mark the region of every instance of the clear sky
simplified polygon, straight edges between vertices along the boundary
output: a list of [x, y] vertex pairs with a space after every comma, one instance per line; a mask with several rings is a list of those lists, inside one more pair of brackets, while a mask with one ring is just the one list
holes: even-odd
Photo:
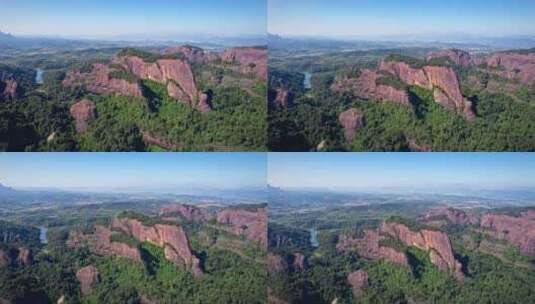
[[196, 34], [241, 35], [251, 35], [266, 34], [266, 0], [55, 0], [51, 1], [35, 0], [0, 0], [0, 30], [15, 34], [77, 36], [109, 36], [153, 33], [158, 34], [173, 34], [177, 33]]
[[273, 34], [290, 35], [351, 36], [378, 36], [401, 35], [446, 34], [468, 34], [488, 36], [521, 35], [535, 35], [535, 1], [529, 0], [404, 0], [400, 1], [376, 0], [268, 0], [268, 31]]
[[289, 188], [295, 187], [344, 188], [420, 187], [445, 187], [462, 185], [480, 188], [535, 187], [535, 153], [529, 153], [295, 153], [291, 154], [271, 153], [268, 156], [268, 181], [270, 185]]
[[0, 183], [14, 187], [92, 188], [155, 187], [190, 185], [223, 188], [256, 187], [265, 187], [266, 173], [266, 155], [262, 153], [0, 153]]

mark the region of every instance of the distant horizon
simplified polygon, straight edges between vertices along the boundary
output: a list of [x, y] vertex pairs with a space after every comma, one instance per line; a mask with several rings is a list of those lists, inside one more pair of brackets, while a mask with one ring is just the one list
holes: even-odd
[[80, 0], [60, 0], [52, 2], [46, 2], [34, 0], [24, 0], [16, 1], [0, 0], [0, 21], [0, 30], [18, 36], [39, 36], [78, 37], [90, 36], [99, 37], [110, 37], [128, 35], [174, 35], [179, 34], [225, 36], [241, 36], [265, 34], [267, 21], [266, 8], [263, 1], [235, 0], [185, 0], [178, 2], [163, 0], [110, 1], [98, 0], [88, 2]]
[[532, 15], [535, 10], [535, 3], [521, 0], [475, 0], [471, 1], [451, 0], [446, 2], [437, 0], [425, 0], [393, 1], [381, 2], [370, 0], [353, 1], [349, 0], [341, 0], [334, 3], [323, 0], [297, 0], [293, 1], [277, 0], [269, 0], [268, 5], [268, 32], [281, 35], [355, 36], [434, 35], [438, 36], [456, 34], [469, 35], [494, 36], [535, 35], [535, 20]]

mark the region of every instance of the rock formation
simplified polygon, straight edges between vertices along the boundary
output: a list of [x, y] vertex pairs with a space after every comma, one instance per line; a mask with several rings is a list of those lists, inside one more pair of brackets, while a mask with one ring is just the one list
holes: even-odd
[[305, 256], [301, 253], [300, 252], [296, 252], [293, 256], [292, 268], [295, 270], [305, 270], [306, 268], [305, 260]]
[[513, 52], [504, 52], [496, 53], [487, 58], [486, 62], [489, 67], [497, 69], [496, 73], [500, 76], [510, 79], [516, 79], [527, 85], [535, 83], [535, 52], [525, 53]]
[[405, 105], [409, 105], [409, 96], [406, 89], [397, 88], [382, 82], [380, 79], [385, 75], [381, 75], [374, 71], [367, 69], [363, 69], [357, 77], [345, 75], [345, 76], [338, 75], [330, 88], [336, 92], [346, 92], [348, 91], [358, 98], [369, 100], [371, 99], [379, 101], [390, 101]]
[[0, 100], [1, 99], [5, 100], [10, 99], [15, 99], [17, 98], [18, 82], [13, 79], [7, 79], [3, 81], [0, 80], [0, 92], [2, 92]]
[[293, 96], [291, 92], [288, 89], [280, 87], [273, 90], [269, 90], [268, 95], [268, 103], [270, 107], [279, 107], [286, 108], [292, 106]]
[[359, 270], [351, 273], [347, 276], [347, 280], [349, 284], [352, 288], [352, 290], [354, 298], [360, 298], [365, 288], [368, 287], [368, 274], [365, 270], [361, 269]]
[[267, 49], [258, 47], [239, 47], [225, 50], [221, 57], [224, 62], [229, 63], [238, 64], [238, 72], [246, 74], [253, 74], [263, 79], [267, 79]]
[[363, 238], [354, 238], [348, 235], [341, 235], [335, 249], [339, 252], [345, 252], [349, 250], [356, 249], [361, 256], [368, 259], [379, 260], [386, 260], [402, 266], [407, 266], [409, 265], [407, 257], [403, 252], [399, 252], [390, 247], [380, 246], [379, 242], [381, 238], [378, 232], [374, 230], [365, 230]]
[[110, 238], [113, 232], [110, 229], [103, 226], [97, 225], [95, 229], [91, 246], [92, 250], [97, 254], [102, 255], [115, 255], [123, 257], [128, 258], [136, 262], [142, 262], [141, 254], [138, 248], [134, 248], [124, 243], [116, 242], [112, 242]]
[[76, 277], [78, 280], [80, 284], [82, 294], [85, 295], [89, 294], [93, 287], [100, 281], [99, 274], [99, 273], [96, 267], [92, 265], [90, 265], [80, 269], [76, 272]]
[[344, 135], [347, 142], [351, 142], [353, 139], [356, 131], [364, 126], [364, 117], [363, 113], [359, 110], [355, 108], [351, 108], [339, 114], [338, 120], [344, 129]]
[[77, 102], [70, 107], [70, 115], [74, 118], [75, 122], [75, 126], [77, 133], [82, 133], [86, 131], [88, 126], [88, 120], [95, 118], [95, 111], [96, 107], [94, 102], [86, 99]]
[[505, 240], [510, 243], [518, 247], [522, 252], [531, 256], [535, 256], [535, 211], [528, 211], [522, 213], [517, 217], [501, 214], [491, 214], [491, 213], [483, 215], [480, 222], [481, 227], [488, 228], [491, 232], [491, 236], [496, 238]]
[[472, 59], [469, 53], [465, 51], [457, 49], [444, 49], [446, 50], [435, 51], [437, 52], [432, 52], [427, 55], [427, 61], [438, 58], [447, 58], [451, 60], [453, 62], [459, 65], [467, 66], [473, 63]]
[[254, 210], [247, 209], [236, 207], [230, 207], [220, 210], [217, 214], [216, 219], [218, 223], [228, 225], [229, 231], [230, 232], [237, 235], [244, 235], [249, 240], [259, 242], [263, 247], [267, 247], [267, 207], [259, 207]]
[[0, 267], [13, 265], [18, 266], [28, 266], [33, 264], [33, 254], [30, 248], [23, 247], [18, 247], [20, 248], [0, 249]]
[[148, 242], [157, 246], [164, 248], [165, 258], [176, 264], [185, 266], [188, 270], [189, 268], [196, 278], [202, 276], [202, 272], [199, 259], [192, 253], [187, 236], [182, 227], [176, 225], [164, 224], [156, 224], [152, 226], [147, 226], [137, 219], [123, 218], [115, 218], [112, 222], [111, 227], [131, 236], [137, 240], [143, 242]]
[[201, 48], [189, 45], [181, 45], [179, 46], [169, 47], [162, 52], [165, 54], [173, 54], [180, 53], [184, 55], [184, 56], [189, 62], [204, 63], [215, 60], [219, 58], [217, 54], [210, 52], [206, 52]]
[[286, 262], [280, 255], [269, 252], [268, 251], [267, 260], [267, 266], [268, 272], [273, 274], [274, 273], [286, 271], [288, 270], [288, 265]]
[[462, 271], [462, 264], [455, 259], [449, 238], [446, 233], [439, 231], [424, 229], [417, 231], [413, 231], [403, 224], [391, 222], [383, 222], [380, 228], [381, 233], [386, 234], [399, 240], [407, 246], [413, 246], [429, 252], [431, 261], [434, 264], [440, 269], [446, 271], [450, 271], [457, 279], [463, 279], [464, 275]]
[[474, 214], [465, 212], [465, 211], [449, 207], [445, 207], [443, 208], [439, 208], [433, 209], [426, 213], [422, 218], [425, 221], [430, 221], [438, 219], [445, 219], [454, 224], [459, 225], [478, 224], [478, 219]]
[[449, 109], [463, 115], [466, 119], [471, 120], [475, 118], [472, 108], [472, 103], [464, 97], [461, 92], [457, 76], [453, 69], [447, 66], [441, 66], [427, 65], [420, 68], [413, 67], [408, 63], [401, 61], [380, 60], [379, 71], [387, 72], [395, 76], [407, 84], [419, 86], [433, 91], [433, 95], [436, 102]]
[[171, 215], [177, 213], [181, 215], [184, 218], [189, 221], [206, 221], [212, 218], [210, 214], [206, 209], [197, 207], [192, 205], [182, 204], [174, 204], [167, 206], [163, 207], [160, 211], [160, 215], [165, 216]]

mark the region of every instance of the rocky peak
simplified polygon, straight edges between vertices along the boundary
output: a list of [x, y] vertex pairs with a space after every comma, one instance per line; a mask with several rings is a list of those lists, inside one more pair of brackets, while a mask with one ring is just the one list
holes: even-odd
[[201, 48], [189, 45], [181, 45], [179, 46], [169, 47], [162, 52], [167, 55], [179, 53], [183, 54], [186, 59], [190, 62], [205, 63], [214, 60], [218, 58], [217, 54], [209, 52], [206, 52]]
[[77, 133], [82, 133], [86, 131], [88, 126], [88, 120], [95, 118], [95, 113], [96, 108], [95, 103], [87, 99], [83, 99], [73, 104], [70, 108], [70, 115], [74, 118], [75, 122], [75, 126]]
[[237, 48], [232, 48], [225, 50], [221, 57], [224, 62], [236, 64], [239, 66], [238, 71], [242, 73], [249, 74], [253, 74], [263, 79], [267, 79], [267, 49], [259, 47], [239, 47]]
[[93, 287], [100, 281], [98, 269], [93, 265], [89, 265], [80, 269], [76, 272], [76, 277], [78, 280], [80, 284], [82, 294], [85, 295], [89, 294]]
[[13, 79], [8, 79], [4, 81], [0, 81], [0, 88], [2, 92], [2, 99], [15, 99], [17, 98], [18, 82]]
[[421, 218], [425, 221], [431, 221], [435, 219], [439, 219], [444, 218], [453, 224], [460, 225], [477, 224], [478, 220], [474, 214], [466, 212], [462, 210], [449, 207], [439, 208], [433, 209], [428, 212]]
[[347, 142], [351, 142], [355, 135], [356, 131], [364, 126], [364, 114], [360, 110], [355, 108], [351, 108], [339, 114], [338, 120], [344, 129], [344, 135]]
[[237, 235], [244, 235], [249, 240], [259, 242], [263, 247], [267, 247], [267, 207], [260, 207], [253, 210], [236, 207], [231, 207], [220, 210], [217, 214], [216, 218], [217, 222], [228, 226], [230, 232]]
[[102, 255], [115, 255], [124, 257], [132, 260], [136, 262], [142, 262], [141, 254], [138, 248], [134, 248], [124, 243], [116, 242], [112, 242], [110, 238], [111, 238], [112, 232], [109, 228], [103, 226], [97, 225], [95, 229], [94, 233], [92, 237], [91, 247], [93, 251], [97, 254]]
[[472, 64], [472, 59], [469, 53], [465, 51], [457, 49], [446, 49], [444, 50], [443, 50], [432, 52], [427, 55], [427, 61], [440, 58], [447, 58], [451, 60], [453, 62], [459, 65], [467, 66], [471, 64]]

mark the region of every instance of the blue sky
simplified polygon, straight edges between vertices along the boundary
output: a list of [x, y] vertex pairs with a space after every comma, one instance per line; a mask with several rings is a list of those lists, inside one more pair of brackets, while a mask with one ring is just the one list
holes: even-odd
[[252, 35], [265, 34], [266, 28], [266, 0], [90, 0], [56, 0], [52, 1], [32, 0], [0, 0], [0, 30], [14, 34], [39, 35], [80, 36], [107, 36], [141, 34], [174, 34], [178, 33], [197, 34], [240, 35]]
[[268, 181], [270, 185], [281, 187], [359, 188], [406, 187], [435, 187], [466, 186], [480, 188], [535, 187], [535, 153], [529, 153], [296, 153], [290, 154], [270, 153], [268, 157]]
[[0, 183], [14, 187], [94, 188], [141, 187], [164, 187], [186, 185], [204, 186], [218, 188], [265, 187], [266, 171], [266, 155], [262, 153], [0, 153]]
[[466, 34], [488, 36], [521, 35], [535, 35], [535, 1], [527, 0], [410, 0], [397, 1], [377, 0], [338, 0], [334, 1], [320, 0], [268, 0], [268, 31], [275, 34], [290, 35], [353, 36], [427, 35], [432, 34], [442, 35], [457, 34]]

